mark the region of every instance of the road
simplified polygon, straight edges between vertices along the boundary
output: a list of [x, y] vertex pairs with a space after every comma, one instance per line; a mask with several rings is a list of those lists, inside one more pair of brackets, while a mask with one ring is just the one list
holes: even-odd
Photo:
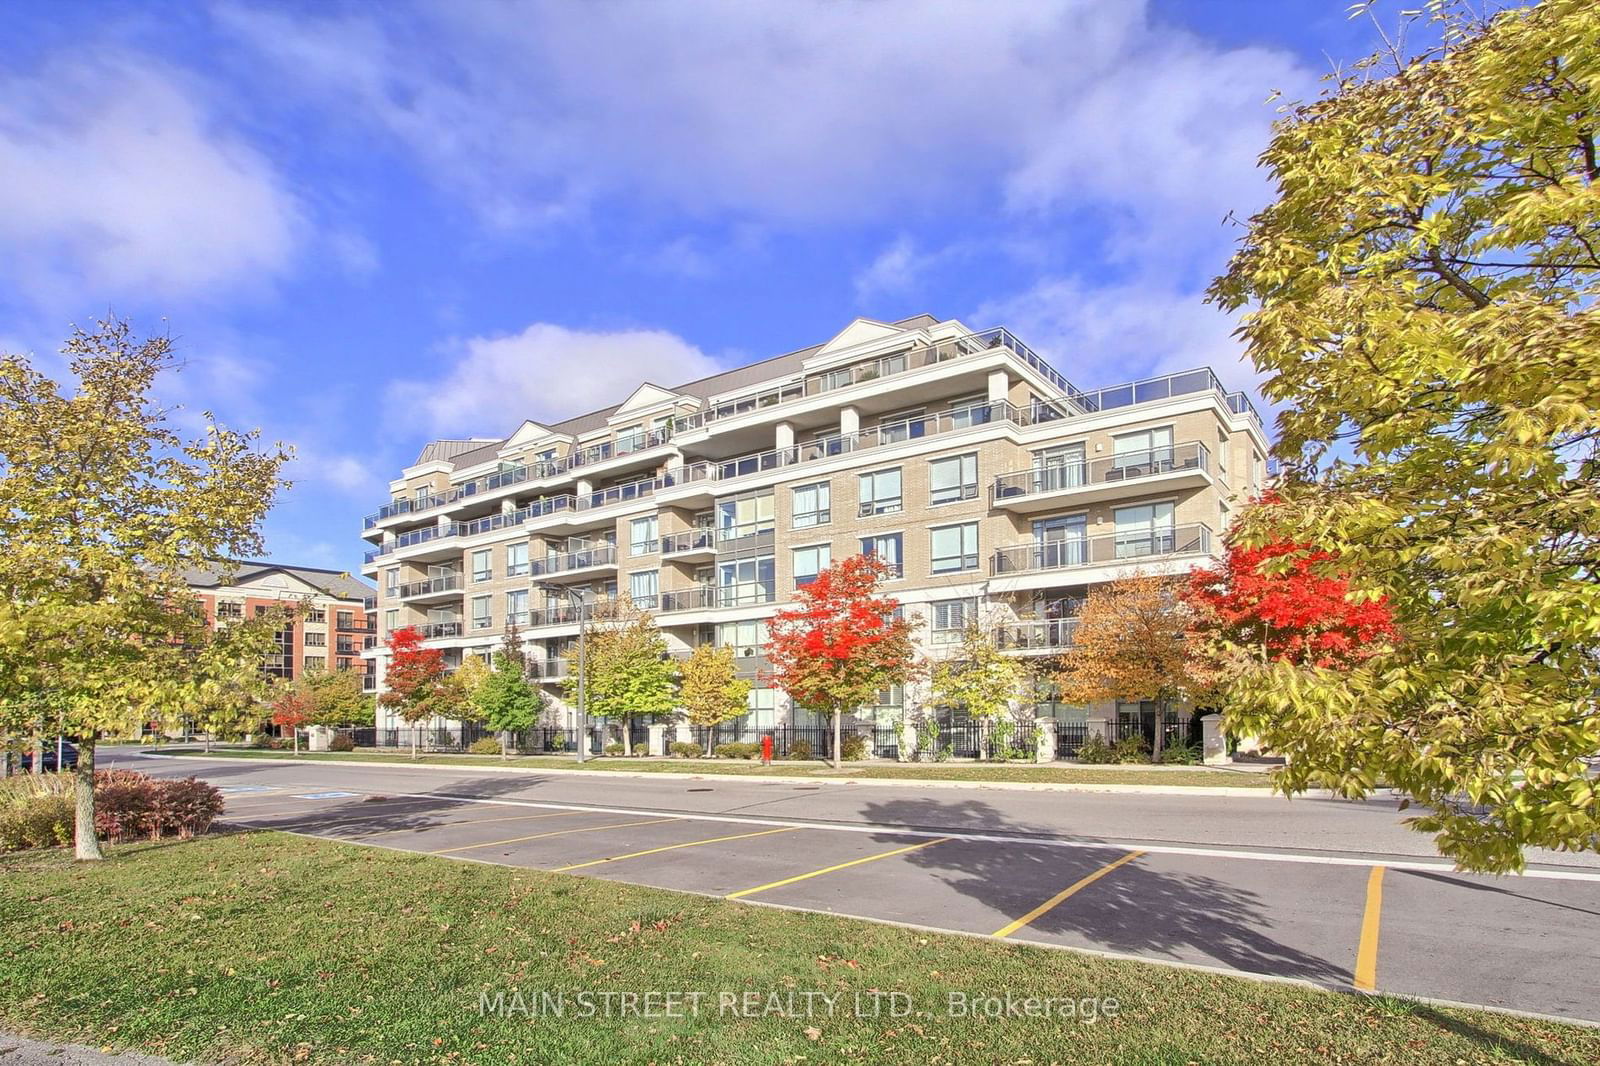
[[107, 749], [101, 762], [163, 775], [200, 776], [226, 790], [226, 822], [469, 860], [543, 869], [776, 905], [1190, 965], [1600, 1022], [1600, 993], [1581, 975], [1600, 970], [1600, 856], [1539, 853], [1523, 877], [1458, 875], [1432, 852], [1429, 839], [1405, 828], [1393, 803], [1298, 799], [806, 784], [741, 779], [524, 773], [186, 757], [173, 759]]

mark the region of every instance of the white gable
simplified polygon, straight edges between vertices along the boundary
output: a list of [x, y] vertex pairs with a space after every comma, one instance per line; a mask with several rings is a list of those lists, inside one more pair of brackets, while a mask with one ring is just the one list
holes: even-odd
[[246, 590], [287, 592], [299, 595], [321, 595], [323, 591], [281, 570], [270, 570], [247, 577], [236, 579], [232, 586]]
[[815, 353], [815, 357], [825, 356], [832, 353], [894, 336], [903, 332], [900, 328], [885, 323], [858, 317], [853, 322]]
[[528, 419], [509, 437], [500, 450], [502, 454], [512, 451], [538, 440], [552, 436], [553, 431], [547, 427]]
[[679, 399], [677, 394], [646, 382], [638, 387], [613, 413], [609, 420], [614, 421], [629, 412], [646, 409]]

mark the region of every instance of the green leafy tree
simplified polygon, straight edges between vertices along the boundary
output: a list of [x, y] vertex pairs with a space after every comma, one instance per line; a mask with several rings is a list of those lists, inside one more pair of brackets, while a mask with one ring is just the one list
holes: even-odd
[[1020, 696], [1029, 673], [1026, 667], [1016, 658], [1005, 655], [986, 632], [977, 625], [971, 625], [964, 631], [961, 643], [952, 657], [934, 664], [932, 675], [932, 696], [937, 705], [964, 708], [970, 717], [995, 725], [1012, 713], [1012, 702]]
[[289, 453], [283, 448], [258, 449], [257, 435], [225, 429], [205, 414], [200, 437], [186, 441], [175, 432], [151, 392], [160, 374], [174, 367], [170, 338], [137, 339], [127, 323], [112, 320], [73, 333], [62, 350], [68, 362], [61, 381], [34, 368], [25, 355], [0, 355], [0, 545], [0, 702], [40, 702], [56, 709], [81, 750], [75, 785], [75, 841], [78, 858], [100, 858], [94, 820], [93, 776], [96, 735], [103, 730], [127, 728], [172, 679], [192, 669], [182, 650], [205, 624], [183, 578], [185, 569], [219, 559], [260, 554], [259, 523], [282, 485], [278, 472]]
[[502, 646], [493, 655], [493, 670], [474, 693], [473, 700], [477, 713], [488, 728], [500, 733], [502, 756], [508, 758], [511, 745], [511, 734], [532, 727], [546, 706], [544, 696], [527, 678], [528, 663], [517, 627], [509, 626], [504, 636]]
[[200, 629], [191, 636], [193, 643], [183, 650], [187, 668], [155, 685], [158, 707], [188, 722], [194, 731], [204, 732], [207, 752], [216, 738], [237, 739], [259, 724], [272, 686], [261, 666], [276, 645], [276, 631], [289, 619], [286, 612], [276, 610], [211, 629]]
[[[752, 687], [750, 680], [737, 678], [733, 648], [702, 644], [696, 647], [682, 666], [680, 700], [687, 720], [692, 724], [714, 730], [722, 723], [733, 720], [748, 711], [748, 695]], [[706, 754], [711, 755], [715, 742], [706, 746]]]
[[[625, 598], [610, 605], [596, 607], [595, 616], [585, 622], [587, 646], [585, 656], [587, 678], [585, 693], [588, 715], [620, 720], [624, 739], [630, 735], [632, 720], [637, 714], [652, 718], [670, 714], [676, 707], [676, 668], [667, 655], [667, 646], [649, 613], [638, 609]], [[567, 697], [575, 702], [578, 688], [578, 656], [575, 650], [568, 655], [570, 670], [562, 685]]]
[[305, 675], [302, 682], [311, 700], [310, 724], [330, 727], [371, 726], [375, 721], [375, 698], [363, 689], [363, 673], [350, 669], [319, 671]]
[[1360, 798], [1381, 782], [1407, 794], [1427, 810], [1410, 822], [1464, 869], [1518, 870], [1526, 847], [1594, 850], [1600, 842], [1600, 804], [1583, 760], [1600, 750], [1597, 547], [1600, 543], [1600, 465], [1600, 151], [1596, 148], [1600, 7], [1588, 0], [1550, 0], [1480, 20], [1461, 5], [1427, 5], [1428, 36], [1443, 43], [1415, 56], [1390, 48], [1336, 78], [1321, 99], [1289, 112], [1262, 158], [1277, 184], [1277, 200], [1255, 216], [1213, 298], [1229, 309], [1248, 308], [1241, 331], [1270, 397], [1283, 404], [1277, 450], [1286, 467], [1276, 502], [1245, 514], [1240, 539], [1254, 548], [1285, 541], [1335, 553], [1358, 601], [1386, 596], [1399, 637], [1392, 648], [1346, 670], [1278, 660], [1251, 670], [1232, 687], [1226, 714], [1231, 732], [1256, 734], [1289, 759], [1277, 783], [1291, 794], [1321, 784]]

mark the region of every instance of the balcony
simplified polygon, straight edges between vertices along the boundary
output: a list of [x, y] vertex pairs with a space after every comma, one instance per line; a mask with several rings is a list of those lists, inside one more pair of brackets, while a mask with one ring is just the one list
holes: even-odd
[[1064, 650], [1072, 645], [1079, 620], [1076, 616], [1058, 619], [1042, 621], [1026, 621], [995, 627], [995, 643], [1000, 650], [1011, 651], [1049, 653]]
[[716, 532], [709, 528], [699, 528], [692, 531], [665, 536], [660, 539], [659, 550], [663, 558], [675, 557], [680, 558], [714, 555], [716, 550]]
[[462, 636], [464, 631], [462, 622], [458, 621], [421, 623], [414, 627], [419, 633], [423, 639], [434, 639], [458, 637]]
[[1144, 491], [1201, 487], [1209, 482], [1211, 466], [1208, 448], [1197, 441], [1174, 446], [1130, 453], [1094, 460], [1044, 466], [997, 475], [990, 489], [991, 505], [1023, 513], [1045, 512], [1067, 504], [1085, 503], [1129, 495], [1128, 484], [1136, 484]]
[[530, 628], [564, 625], [576, 625], [579, 620], [579, 614], [576, 608], [570, 605], [563, 605], [533, 610], [527, 613], [526, 621], [517, 623]]
[[1209, 554], [1212, 550], [1212, 536], [1208, 526], [1198, 523], [1151, 531], [1117, 533], [1042, 544], [1026, 544], [996, 550], [991, 560], [990, 574], [996, 576], [1051, 572], [1099, 566], [1131, 567], [1146, 562], [1193, 554]]
[[397, 598], [401, 600], [417, 600], [444, 596], [458, 592], [465, 588], [465, 582], [461, 574], [451, 574], [398, 585], [395, 591]]
[[532, 577], [552, 579], [589, 573], [599, 569], [615, 569], [617, 564], [616, 546], [607, 544], [550, 556], [543, 560], [534, 560], [531, 565]]
[[664, 614], [692, 610], [769, 604], [775, 602], [775, 590], [773, 584], [766, 582], [749, 582], [722, 586], [702, 585], [687, 589], [663, 593], [659, 598], [658, 613]]

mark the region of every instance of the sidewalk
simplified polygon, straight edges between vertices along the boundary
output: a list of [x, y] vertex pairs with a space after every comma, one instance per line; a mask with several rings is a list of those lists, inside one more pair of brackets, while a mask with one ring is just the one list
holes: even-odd
[[81, 1045], [44, 1042], [0, 1032], [0, 1066], [174, 1066], [172, 1060], [135, 1052], [116, 1053], [104, 1052]]

